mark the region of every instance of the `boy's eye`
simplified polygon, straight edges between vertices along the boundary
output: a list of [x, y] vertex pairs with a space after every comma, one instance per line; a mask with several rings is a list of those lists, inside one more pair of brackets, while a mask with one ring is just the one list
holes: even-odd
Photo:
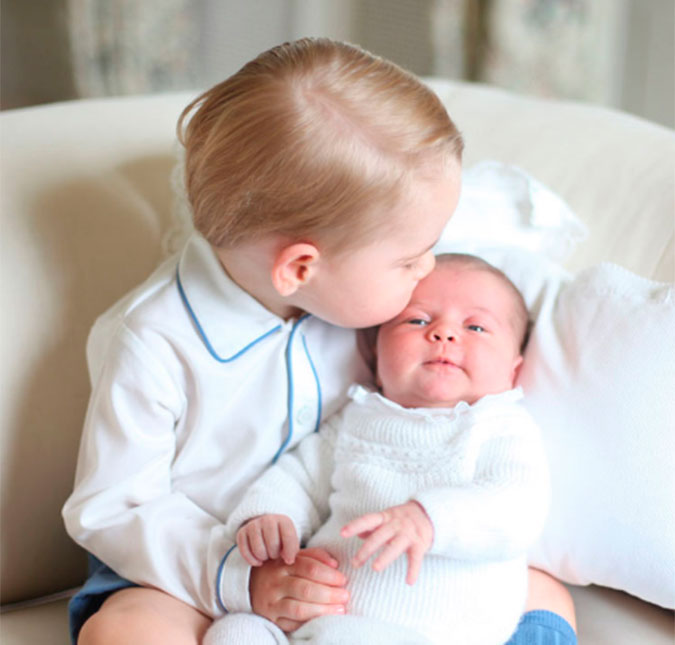
[[417, 318], [419, 319], [413, 319], [407, 320], [408, 324], [420, 326], [424, 326], [429, 323], [426, 320]]
[[469, 330], [477, 332], [482, 333], [486, 331], [485, 328], [480, 325], [474, 324], [468, 325]]

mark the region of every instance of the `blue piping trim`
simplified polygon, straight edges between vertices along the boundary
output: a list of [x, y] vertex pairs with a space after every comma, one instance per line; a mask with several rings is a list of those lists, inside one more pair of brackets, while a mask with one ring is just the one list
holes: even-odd
[[277, 461], [292, 439], [294, 426], [293, 413], [294, 386], [292, 368], [292, 344], [296, 333], [300, 324], [308, 318], [310, 314], [305, 314], [296, 321], [290, 333], [285, 353], [288, 389], [287, 403], [288, 419], [288, 434], [272, 460], [273, 465]]
[[238, 358], [248, 350], [268, 336], [280, 330], [282, 326], [278, 325], [251, 342], [242, 349], [228, 358], [223, 358], [218, 355], [209, 341], [197, 317], [188, 300], [180, 279], [178, 267], [176, 268], [176, 276], [177, 286], [182, 300], [188, 312], [196, 327], [198, 332], [210, 354], [218, 361], [222, 363], [230, 362]]
[[229, 613], [222, 600], [220, 595], [220, 591], [222, 575], [225, 563], [231, 552], [235, 549], [237, 545], [236, 544], [231, 547], [228, 550], [221, 561], [217, 572], [216, 583], [216, 601], [219, 606], [225, 613]]
[[314, 432], [318, 432], [321, 423], [322, 407], [322, 393], [317, 371], [308, 349], [306, 339], [303, 333], [302, 339], [305, 352], [314, 376], [317, 389], [317, 419]]

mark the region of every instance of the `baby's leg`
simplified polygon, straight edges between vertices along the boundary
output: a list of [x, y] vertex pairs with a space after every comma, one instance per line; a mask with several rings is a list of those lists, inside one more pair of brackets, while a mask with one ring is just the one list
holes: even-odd
[[547, 574], [536, 569], [530, 568], [529, 573], [529, 588], [525, 614], [521, 618], [519, 625], [507, 645], [577, 645], [574, 605], [571, 596], [563, 584]]
[[294, 645], [343, 645], [347, 642], [351, 645], [370, 645], [382, 643], [389, 645], [431, 645], [431, 641], [424, 636], [403, 626], [385, 623], [376, 619], [350, 615], [340, 616], [321, 616], [309, 621], [289, 636], [290, 642]]
[[571, 594], [563, 584], [548, 574], [537, 569], [529, 568], [528, 589], [528, 595], [526, 607], [526, 611], [545, 610], [555, 613], [565, 619], [576, 632], [576, 620], [574, 604]]
[[192, 607], [169, 595], [157, 590], [139, 587], [132, 587], [116, 592], [106, 599], [101, 608], [86, 621], [81, 630], [78, 639], [78, 645], [118, 645], [122, 643], [142, 643], [146, 645], [199, 645], [206, 631], [211, 623], [210, 619]]
[[208, 630], [203, 641], [203, 645], [288, 645], [288, 640], [283, 632], [271, 622], [254, 614], [234, 613], [225, 616], [215, 621]]

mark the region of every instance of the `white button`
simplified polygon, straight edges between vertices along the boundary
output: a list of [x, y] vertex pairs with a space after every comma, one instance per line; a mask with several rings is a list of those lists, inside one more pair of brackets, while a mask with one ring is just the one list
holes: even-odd
[[309, 405], [305, 405], [300, 407], [296, 414], [296, 419], [299, 424], [303, 425], [307, 425], [312, 424], [315, 420], [315, 415], [313, 409]]

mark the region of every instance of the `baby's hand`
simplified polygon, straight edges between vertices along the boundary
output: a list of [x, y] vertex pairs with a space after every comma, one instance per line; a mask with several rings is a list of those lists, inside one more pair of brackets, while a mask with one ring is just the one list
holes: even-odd
[[238, 530], [236, 538], [237, 545], [243, 558], [252, 566], [261, 566], [265, 561], [277, 559], [281, 557], [286, 564], [293, 564], [299, 549], [299, 541], [295, 527], [290, 518], [284, 515], [266, 514], [250, 520]]
[[433, 543], [433, 526], [422, 506], [414, 500], [376, 513], [366, 514], [350, 522], [341, 529], [341, 536], [347, 538], [357, 535], [365, 540], [353, 560], [353, 566], [358, 567], [362, 566], [380, 547], [384, 547], [371, 567], [377, 571], [383, 570], [403, 553], [407, 553], [408, 561], [407, 584], [413, 585], [418, 577], [423, 557]]

